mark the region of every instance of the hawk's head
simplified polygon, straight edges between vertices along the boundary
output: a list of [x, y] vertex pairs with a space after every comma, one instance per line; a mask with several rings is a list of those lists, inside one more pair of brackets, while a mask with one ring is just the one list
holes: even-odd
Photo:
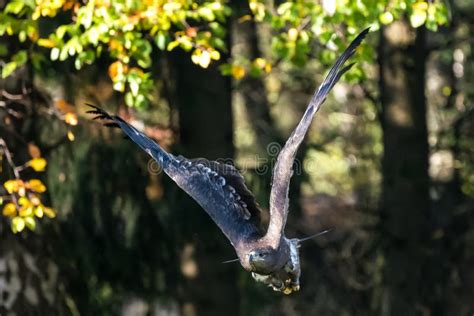
[[262, 275], [267, 275], [272, 273], [282, 268], [282, 267], [288, 260], [281, 260], [282, 253], [270, 247], [266, 247], [264, 248], [259, 248], [255, 249], [249, 253], [248, 258], [251, 269], [251, 271]]

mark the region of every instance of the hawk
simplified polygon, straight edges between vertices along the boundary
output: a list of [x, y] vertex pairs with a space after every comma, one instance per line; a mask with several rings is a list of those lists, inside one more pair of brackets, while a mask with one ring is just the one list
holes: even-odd
[[182, 189], [188, 194], [204, 209], [225, 235], [235, 249], [239, 261], [244, 269], [250, 272], [255, 279], [268, 285], [277, 291], [289, 294], [300, 289], [299, 279], [301, 272], [299, 254], [299, 245], [303, 239], [285, 237], [284, 230], [289, 210], [289, 201], [288, 192], [295, 155], [306, 134], [314, 116], [320, 108], [330, 91], [343, 74], [352, 67], [354, 63], [344, 66], [345, 62], [354, 54], [356, 49], [370, 30], [366, 29], [358, 35], [337, 60], [320, 86], [311, 99], [302, 118], [279, 154], [273, 172], [273, 178], [270, 199], [270, 218], [266, 232], [260, 228], [260, 209], [253, 195], [245, 185], [244, 178], [233, 165], [202, 159], [190, 160], [167, 152], [154, 141], [116, 115], [111, 115], [98, 107], [91, 105], [92, 109], [87, 112], [95, 115], [94, 119], [107, 120], [106, 125], [118, 127], [134, 142], [157, 162], [165, 173]]

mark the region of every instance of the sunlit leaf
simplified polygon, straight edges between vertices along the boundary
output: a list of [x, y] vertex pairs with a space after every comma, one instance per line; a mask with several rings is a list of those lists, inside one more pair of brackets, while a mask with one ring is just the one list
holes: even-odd
[[413, 10], [418, 11], [427, 11], [429, 6], [427, 2], [423, 1], [421, 1], [414, 3], [412, 6]]
[[11, 193], [18, 192], [23, 186], [24, 188], [24, 183], [22, 180], [16, 179], [14, 180], [9, 180], [4, 183], [4, 186], [7, 192], [11, 194]]
[[25, 227], [25, 221], [22, 217], [18, 217], [18, 216], [12, 219], [11, 227], [13, 232], [15, 233], [23, 231]]
[[46, 191], [46, 187], [40, 180], [36, 179], [32, 179], [27, 182], [26, 186], [33, 191], [40, 193], [44, 192]]
[[16, 207], [14, 203], [7, 203], [3, 208], [3, 215], [9, 217], [16, 216]]
[[67, 137], [70, 142], [71, 140], [71, 142], [75, 140], [75, 136], [73, 132], [72, 131], [68, 131], [67, 133]]
[[44, 171], [47, 164], [46, 160], [43, 158], [34, 158], [28, 162], [28, 165], [33, 169], [38, 172]]
[[120, 61], [116, 61], [110, 65], [108, 69], [108, 73], [110, 77], [112, 80], [113, 81], [117, 80], [117, 77], [124, 74], [127, 70], [127, 66], [125, 65]]
[[48, 207], [44, 207], [43, 210], [45, 215], [50, 218], [54, 218], [56, 217], [56, 213], [52, 208]]
[[57, 60], [59, 58], [60, 50], [59, 48], [55, 47], [51, 49], [50, 55], [50, 59], [53, 61]]
[[211, 59], [215, 60], [219, 60], [220, 59], [220, 55], [219, 51], [215, 50], [213, 50], [210, 54]]
[[425, 11], [415, 10], [410, 16], [410, 24], [415, 28], [422, 26], [425, 22], [427, 17], [427, 13]]
[[38, 218], [42, 218], [44, 214], [44, 206], [42, 205], [38, 205], [34, 210], [35, 217], [36, 215]]
[[174, 41], [173, 41], [169, 43], [168, 42], [167, 49], [168, 51], [172, 51], [174, 48], [178, 47], [180, 43], [178, 43], [180, 42], [176, 40]]
[[41, 152], [39, 148], [39, 147], [32, 143], [28, 143], [28, 151], [29, 155], [33, 158], [39, 158], [41, 156]]
[[68, 125], [75, 126], [78, 124], [78, 119], [76, 114], [72, 112], [65, 113], [64, 120]]
[[231, 73], [234, 78], [238, 80], [242, 79], [245, 75], [246, 73], [245, 68], [239, 65], [232, 65], [231, 72]]
[[33, 209], [34, 209], [32, 205], [28, 205], [30, 206], [21, 207], [19, 211], [19, 215], [22, 217], [25, 217], [33, 215]]
[[387, 11], [387, 12], [382, 13], [379, 17], [379, 19], [381, 23], [386, 25], [392, 23], [394, 19], [392, 13]]
[[17, 67], [17, 63], [12, 61], [13, 62], [5, 63], [2, 69], [2, 77], [3, 79], [9, 76], [10, 74], [14, 72]]
[[27, 227], [32, 231], [34, 231], [36, 227], [36, 219], [35, 221], [34, 217], [25, 217], [24, 219], [26, 226]]
[[38, 45], [44, 47], [48, 48], [52, 48], [55, 47], [55, 42], [50, 39], [39, 39], [37, 42]]
[[24, 3], [23, 1], [12, 1], [4, 8], [4, 12], [6, 13], [10, 13], [17, 14], [23, 9], [25, 4]]

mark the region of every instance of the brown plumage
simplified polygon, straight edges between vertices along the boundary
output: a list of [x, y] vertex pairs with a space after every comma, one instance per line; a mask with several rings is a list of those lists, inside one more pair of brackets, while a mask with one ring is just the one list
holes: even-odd
[[368, 33], [369, 28], [360, 33], [337, 60], [312, 98], [301, 120], [279, 154], [273, 173], [273, 181], [270, 198], [270, 220], [266, 233], [261, 229], [260, 210], [254, 196], [246, 186], [243, 177], [234, 166], [202, 158], [191, 160], [168, 153], [155, 142], [116, 115], [110, 115], [100, 108], [90, 105], [93, 109], [89, 113], [96, 115], [94, 119], [105, 120], [105, 124], [121, 128], [127, 136], [158, 162], [164, 171], [169, 176], [204, 209], [227, 237], [235, 249], [241, 264], [246, 270], [250, 271], [255, 279], [265, 283], [274, 289], [288, 294], [299, 289], [300, 266], [298, 249], [301, 239], [287, 239], [284, 230], [289, 210], [288, 191], [291, 177], [293, 172], [292, 168], [296, 153], [305, 136], [314, 116], [320, 108], [332, 88], [344, 73], [348, 71], [353, 64], [343, 67], [344, 63], [354, 54], [356, 48]]

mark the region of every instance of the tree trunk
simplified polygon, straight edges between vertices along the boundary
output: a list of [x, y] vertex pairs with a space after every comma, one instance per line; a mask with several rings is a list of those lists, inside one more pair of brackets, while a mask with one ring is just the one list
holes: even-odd
[[433, 312], [426, 304], [434, 290], [427, 287], [425, 283], [427, 256], [430, 234], [430, 214], [427, 130], [425, 88], [425, 28], [420, 28], [414, 31], [407, 22], [397, 22], [382, 30], [379, 51], [380, 79], [380, 91], [382, 106], [382, 120], [384, 152], [382, 163], [383, 181], [382, 209], [380, 226], [381, 240], [380, 249], [383, 257], [382, 274], [382, 281], [376, 294], [379, 315], [413, 315], [427, 311]]
[[[230, 243], [201, 207], [182, 191], [175, 188], [173, 211], [174, 224], [179, 226], [176, 237], [181, 242], [181, 264], [182, 280], [181, 303], [183, 315], [238, 315], [240, 303], [237, 278], [240, 265], [222, 265], [222, 261], [236, 256]], [[173, 58], [174, 93], [179, 113], [180, 141], [181, 153], [188, 158], [203, 157], [210, 159], [228, 159], [234, 156], [231, 98], [231, 83], [229, 77], [223, 77], [216, 66], [212, 65], [209, 69], [203, 69], [193, 64], [188, 55], [180, 54]]]

